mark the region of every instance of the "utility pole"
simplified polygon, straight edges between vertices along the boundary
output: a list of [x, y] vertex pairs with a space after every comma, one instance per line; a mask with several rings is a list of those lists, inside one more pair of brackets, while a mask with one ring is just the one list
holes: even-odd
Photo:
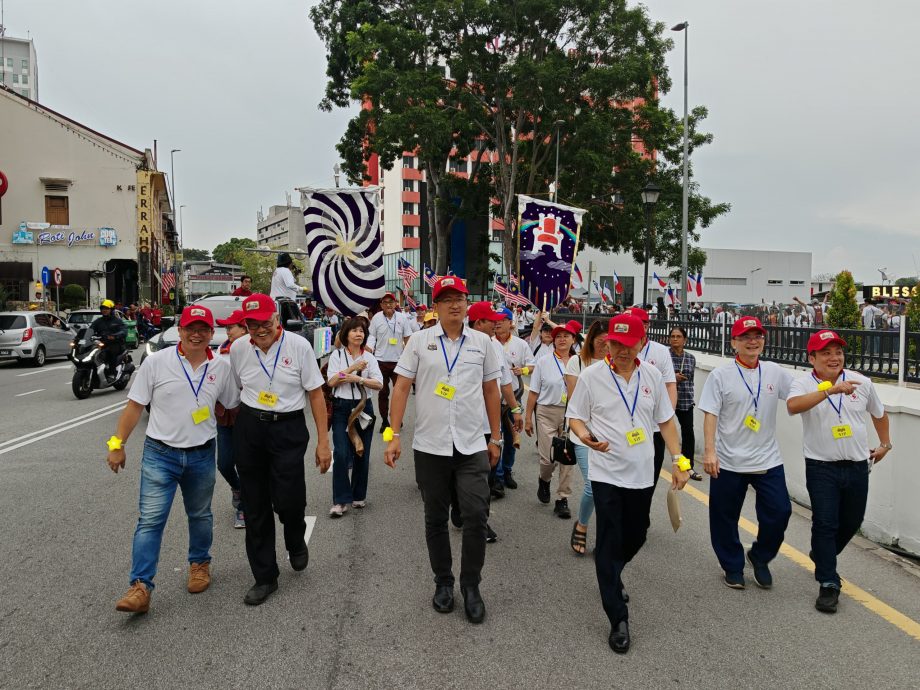
[[688, 275], [688, 210], [689, 202], [688, 141], [689, 137], [688, 124], [688, 32], [689, 22], [685, 21], [671, 28], [675, 31], [683, 31], [685, 40], [684, 69], [684, 104], [683, 127], [683, 172], [682, 195], [682, 228], [681, 251], [681, 279], [680, 292], [685, 296], [684, 305], [685, 310], [689, 304], [687, 295]]

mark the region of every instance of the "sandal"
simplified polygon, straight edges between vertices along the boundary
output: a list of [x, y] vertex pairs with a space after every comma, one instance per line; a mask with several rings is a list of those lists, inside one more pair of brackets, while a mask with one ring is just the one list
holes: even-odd
[[577, 529], [580, 523], [576, 522], [573, 526], [570, 543], [571, 548], [577, 555], [584, 556], [586, 552], [586, 546], [587, 528], [585, 525], [585, 531], [583, 532]]

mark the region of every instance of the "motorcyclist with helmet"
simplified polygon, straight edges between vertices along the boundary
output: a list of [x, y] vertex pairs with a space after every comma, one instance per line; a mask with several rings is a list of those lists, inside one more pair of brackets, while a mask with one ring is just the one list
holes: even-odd
[[94, 334], [99, 337], [104, 346], [102, 356], [105, 363], [105, 375], [109, 380], [114, 379], [116, 366], [120, 358], [126, 350], [126, 343], [127, 329], [122, 319], [118, 318], [114, 312], [114, 304], [112, 300], [107, 299], [102, 302], [100, 310], [102, 315], [92, 322], [91, 327]]

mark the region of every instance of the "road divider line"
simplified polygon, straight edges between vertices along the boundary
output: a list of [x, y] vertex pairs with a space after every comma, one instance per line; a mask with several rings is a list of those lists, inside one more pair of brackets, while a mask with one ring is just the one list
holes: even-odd
[[119, 412], [126, 407], [126, 403], [122, 403], [121, 407], [107, 411], [92, 418], [83, 420], [30, 439], [21, 442], [17, 444], [0, 449], [0, 456], [19, 448], [58, 434], [68, 430], [97, 420], [109, 415]]
[[[915, 639], [920, 641], [920, 624], [872, 595], [848, 580], [841, 578], [842, 584], [841, 592]], [[807, 555], [784, 542], [779, 550], [782, 554], [807, 571], [814, 573], [814, 564]], [[709, 501], [708, 495], [692, 486], [687, 485], [682, 491], [708, 507]], [[739, 521], [739, 525], [743, 530], [756, 538], [758, 531], [758, 526], [743, 516]], [[660, 475], [670, 484], [671, 476], [668, 472], [663, 470]]]
[[17, 394], [13, 397], [22, 397], [36, 393], [41, 392], [42, 392], [47, 389], [37, 389], [35, 390], [23, 393]]
[[0, 449], [15, 443], [19, 443], [24, 440], [33, 436], [37, 436], [84, 419], [92, 418], [101, 413], [114, 408], [123, 409], [126, 401], [122, 400], [119, 402], [104, 406], [92, 411], [56, 424], [22, 435], [10, 440], [0, 443]]
[[35, 375], [52, 371], [71, 368], [72, 365], [68, 364], [59, 366], [44, 368], [39, 369], [34, 371], [22, 373], [15, 376], [22, 377]]
[[313, 531], [316, 523], [316, 516], [305, 516], [306, 531], [305, 534], [305, 543], [308, 545]]

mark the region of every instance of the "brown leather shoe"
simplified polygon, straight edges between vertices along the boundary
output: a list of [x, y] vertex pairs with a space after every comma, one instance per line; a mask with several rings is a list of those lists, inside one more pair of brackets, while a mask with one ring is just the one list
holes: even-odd
[[189, 593], [199, 593], [204, 591], [210, 586], [209, 562], [204, 562], [200, 563], [191, 563], [189, 569], [188, 583], [187, 587]]
[[146, 586], [139, 580], [134, 582], [127, 592], [116, 604], [116, 611], [135, 613], [145, 613], [149, 611], [150, 597], [150, 592]]

